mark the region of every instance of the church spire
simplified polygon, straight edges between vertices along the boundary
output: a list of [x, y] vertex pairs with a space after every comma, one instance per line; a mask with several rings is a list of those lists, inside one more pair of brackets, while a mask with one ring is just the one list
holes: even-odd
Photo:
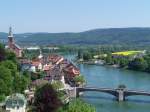
[[13, 37], [12, 28], [11, 26], [9, 29], [9, 33], [8, 37]]
[[39, 59], [43, 58], [42, 51], [40, 48], [40, 55], [38, 57]]
[[12, 31], [12, 27], [9, 28], [8, 41], [9, 46], [10, 48], [12, 44], [14, 44], [13, 34]]

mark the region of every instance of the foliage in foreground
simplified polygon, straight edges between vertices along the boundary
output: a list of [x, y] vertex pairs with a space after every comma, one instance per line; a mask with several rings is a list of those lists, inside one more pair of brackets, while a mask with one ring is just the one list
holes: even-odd
[[58, 112], [96, 112], [96, 109], [92, 106], [91, 105], [86, 103], [79, 99], [77, 99], [73, 100], [73, 101], [69, 103], [70, 104], [60, 109]]
[[35, 94], [34, 109], [33, 108], [32, 112], [56, 112], [58, 108], [59, 109], [62, 105], [62, 103], [60, 99], [58, 98], [57, 93], [50, 84], [47, 84], [38, 89], [37, 90]]
[[28, 86], [29, 82], [29, 77], [26, 77], [28, 76], [23, 74], [19, 71], [18, 66], [17, 59], [14, 53], [10, 51], [4, 49], [0, 43], [0, 51], [1, 49], [0, 54], [1, 52], [0, 57], [0, 102], [5, 100], [5, 97], [13, 93], [23, 93], [27, 86]]
[[51, 84], [54, 89], [58, 90], [62, 88], [64, 88], [64, 84], [60, 81], [53, 81], [52, 84]]
[[88, 104], [84, 102], [79, 99], [72, 100], [69, 104], [67, 104], [63, 105], [62, 100], [61, 101], [60, 96], [65, 95], [63, 94], [58, 94], [58, 91], [55, 90], [51, 84], [46, 84], [40, 88], [39, 87], [35, 93], [35, 97], [34, 104], [32, 106], [30, 111], [28, 112], [96, 112], [95, 108]]

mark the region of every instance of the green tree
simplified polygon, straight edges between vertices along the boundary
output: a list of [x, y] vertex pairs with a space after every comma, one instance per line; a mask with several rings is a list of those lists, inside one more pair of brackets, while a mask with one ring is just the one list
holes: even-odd
[[47, 84], [38, 89], [37, 90], [35, 93], [34, 109], [36, 109], [32, 111], [39, 112], [50, 112], [48, 111], [53, 112], [57, 112], [57, 111], [62, 105], [62, 103], [60, 99], [58, 98], [57, 93], [50, 84]]
[[109, 53], [108, 53], [106, 58], [105, 59], [106, 63], [111, 64], [113, 63], [112, 55]]
[[60, 81], [53, 81], [51, 84], [54, 89], [58, 90], [64, 87], [64, 84]]
[[129, 61], [127, 61], [129, 60], [125, 58], [121, 58], [119, 62], [120, 62], [120, 67], [124, 67], [128, 66]]
[[[9, 95], [11, 93], [12, 81], [13, 79], [11, 75], [11, 71], [7, 68], [1, 65], [0, 66], [0, 79], [5, 83], [7, 88], [5, 92], [5, 95]], [[1, 81], [1, 83], [2, 83], [2, 82]]]
[[148, 66], [146, 70], [148, 72], [150, 72], [150, 55], [146, 55], [144, 58], [144, 59], [147, 63]]
[[23, 93], [25, 89], [26, 89], [29, 84], [29, 81], [25, 76], [21, 75], [17, 75], [14, 77], [13, 86], [13, 92], [18, 93]]
[[78, 50], [78, 57], [77, 55], [78, 59], [82, 59], [82, 54], [81, 50]]
[[11, 75], [14, 76], [15, 76], [18, 71], [17, 70], [17, 66], [14, 62], [10, 60], [8, 60], [1, 62], [0, 65], [2, 65], [7, 68], [11, 71]]
[[6, 59], [9, 60], [14, 61], [12, 62], [17, 63], [17, 59], [15, 53], [11, 52], [13, 51], [6, 50]]
[[4, 47], [1, 43], [0, 46], [0, 61], [1, 61], [5, 60], [6, 56]]
[[147, 62], [142, 58], [135, 58], [134, 60], [129, 63], [129, 68], [132, 69], [141, 71], [145, 71], [148, 66]]
[[83, 60], [87, 61], [91, 59], [92, 59], [92, 54], [88, 52], [84, 52], [83, 55]]
[[5, 95], [7, 92], [7, 86], [3, 80], [1, 78], [0, 80], [0, 102], [5, 100]]
[[42, 71], [41, 73], [41, 70], [38, 74], [39, 78], [38, 76], [39, 79], [44, 78], [46, 74], [44, 74], [46, 73]]
[[96, 109], [91, 105], [86, 103], [79, 99], [77, 99], [73, 100], [72, 102], [70, 102], [68, 106], [62, 108], [57, 112], [96, 112]]
[[23, 71], [22, 75], [29, 79], [30, 79], [30, 73], [27, 71]]
[[74, 80], [76, 83], [81, 83], [81, 84], [85, 83], [85, 80], [83, 75], [78, 75], [80, 76], [76, 76], [75, 75]]

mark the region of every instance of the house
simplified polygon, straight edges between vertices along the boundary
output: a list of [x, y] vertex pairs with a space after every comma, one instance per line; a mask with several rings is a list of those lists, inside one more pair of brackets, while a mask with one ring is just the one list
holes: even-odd
[[6, 110], [7, 110], [11, 112], [26, 112], [26, 108], [27, 102], [25, 96], [23, 94], [15, 93], [16, 94], [12, 94], [12, 95], [7, 97], [5, 104]]
[[65, 74], [66, 74], [68, 78], [72, 78], [76, 76], [80, 75], [80, 70], [75, 66], [71, 63], [67, 65], [63, 70]]
[[32, 60], [31, 62], [31, 66], [30, 71], [35, 72], [38, 70], [42, 71], [43, 69], [43, 56], [41, 50], [40, 51], [40, 56], [39, 54], [38, 58]]
[[62, 76], [62, 69], [61, 71], [60, 66], [56, 65], [54, 66], [48, 71], [47, 70], [47, 74], [44, 79], [47, 80], [61, 80]]
[[65, 59], [61, 56], [54, 54], [52, 54], [48, 56], [48, 61], [52, 63], [53, 64], [57, 64], [57, 65], [62, 61]]
[[9, 49], [16, 54], [17, 57], [22, 57], [22, 53], [23, 51], [20, 46], [15, 43], [12, 31], [12, 30], [11, 26], [9, 29], [8, 42], [8, 49]]
[[20, 58], [19, 60], [21, 68], [21, 71], [26, 71], [27, 70], [28, 71], [31, 67], [31, 61], [29, 59], [21, 58], [23, 59]]
[[42, 70], [43, 67], [41, 62], [37, 60], [36, 62], [35, 60], [31, 62], [31, 66], [30, 71], [35, 72], [38, 70]]

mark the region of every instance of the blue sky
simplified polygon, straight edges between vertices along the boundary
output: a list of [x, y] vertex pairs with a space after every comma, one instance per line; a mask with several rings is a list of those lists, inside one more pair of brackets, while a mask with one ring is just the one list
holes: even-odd
[[8, 28], [11, 24], [15, 33], [32, 32], [78, 32], [87, 30], [92, 29], [100, 28], [123, 27], [150, 27], [150, 0], [1, 0], [0, 3], [0, 32], [8, 32]]

